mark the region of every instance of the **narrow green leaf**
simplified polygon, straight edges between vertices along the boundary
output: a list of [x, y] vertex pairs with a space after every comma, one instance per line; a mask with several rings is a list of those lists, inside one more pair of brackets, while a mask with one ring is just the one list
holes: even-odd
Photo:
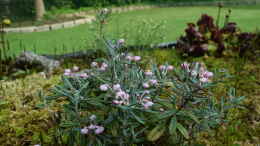
[[169, 127], [169, 132], [172, 136], [176, 131], [177, 123], [177, 121], [176, 117], [173, 117], [170, 122]]
[[144, 125], [146, 123], [144, 121], [133, 112], [132, 111], [130, 112], [138, 122]]
[[80, 124], [73, 122], [64, 122], [66, 123], [61, 123], [60, 126], [65, 128], [77, 126]]
[[165, 130], [165, 125], [159, 125], [157, 126], [148, 133], [147, 138], [148, 141], [155, 141], [159, 139], [163, 134]]
[[187, 130], [179, 123], [176, 124], [178, 125], [176, 125], [178, 130], [179, 130], [182, 135], [187, 139], [189, 139], [189, 135]]
[[157, 120], [161, 120], [169, 117], [173, 115], [178, 111], [176, 110], [169, 110], [171, 111], [167, 111], [162, 114], [159, 115], [157, 119]]
[[186, 112], [189, 117], [197, 123], [199, 123], [199, 119], [192, 113], [190, 112]]

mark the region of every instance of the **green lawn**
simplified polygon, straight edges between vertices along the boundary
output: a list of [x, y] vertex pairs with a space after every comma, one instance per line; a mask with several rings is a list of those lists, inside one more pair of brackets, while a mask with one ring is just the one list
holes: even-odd
[[[141, 21], [151, 19], [155, 22], [165, 21], [165, 30], [161, 33], [165, 33], [165, 41], [173, 41], [177, 38], [182, 34], [187, 22], [195, 22], [199, 18], [201, 14], [206, 13], [215, 17], [217, 16], [218, 9], [215, 7], [209, 7], [204, 6], [200, 7], [186, 7], [164, 8], [157, 8], [127, 12], [119, 14], [114, 14], [110, 22], [107, 27], [107, 33], [111, 38], [115, 38], [119, 37], [121, 33], [125, 31], [126, 28], [131, 30], [130, 36], [135, 34], [138, 29], [135, 24]], [[89, 30], [92, 25], [88, 24], [72, 28], [52, 31], [48, 32], [38, 32], [23, 34], [16, 33], [12, 34], [8, 34], [7, 37], [9, 39], [11, 48], [13, 53], [18, 53], [24, 49], [29, 50], [35, 50], [39, 53], [53, 53], [56, 49], [58, 53], [66, 51], [72, 51], [73, 49], [77, 50], [86, 48], [89, 49], [89, 44], [93, 43], [93, 32]], [[231, 21], [237, 22], [239, 27], [244, 31], [255, 31], [257, 27], [260, 27], [260, 5], [258, 6], [246, 6], [232, 7], [232, 12]], [[226, 12], [227, 12], [228, 8], [225, 8], [222, 12], [222, 17], [223, 19]], [[133, 43], [133, 39], [137, 38], [129, 38], [128, 42]]]

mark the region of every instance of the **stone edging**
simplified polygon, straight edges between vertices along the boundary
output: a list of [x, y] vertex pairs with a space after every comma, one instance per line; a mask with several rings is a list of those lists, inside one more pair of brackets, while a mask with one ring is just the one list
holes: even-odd
[[[91, 23], [95, 18], [94, 16], [90, 16], [89, 13], [94, 13], [94, 11], [89, 11], [91, 12], [81, 12], [73, 14], [69, 14], [67, 17], [79, 16], [86, 17], [86, 18], [79, 19], [71, 21], [67, 21], [67, 22], [53, 24], [37, 26], [20, 27], [16, 28], [5, 28], [3, 31], [6, 33], [24, 33], [37, 32], [41, 32], [55, 30], [65, 28], [69, 28], [77, 26], [83, 24]], [[140, 10], [145, 9], [152, 8], [152, 6], [136, 6], [132, 7], [130, 6], [131, 7], [112, 8], [112, 12], [115, 13], [128, 12], [126, 11]]]
[[13, 32], [18, 33], [24, 33], [35, 32], [39, 32], [55, 30], [63, 28], [68, 28], [76, 26], [83, 24], [89, 23], [93, 21], [94, 19], [94, 17], [88, 16], [87, 18], [81, 19], [70, 21], [65, 22], [61, 23], [47, 25], [37, 26], [22, 27], [16, 28], [6, 28], [5, 27], [4, 32], [9, 33]]

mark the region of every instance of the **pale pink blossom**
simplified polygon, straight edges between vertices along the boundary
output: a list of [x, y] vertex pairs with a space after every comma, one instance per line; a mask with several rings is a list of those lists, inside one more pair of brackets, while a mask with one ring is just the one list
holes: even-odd
[[79, 67], [77, 66], [73, 66], [72, 71], [75, 72], [79, 71]]
[[144, 73], [146, 76], [152, 76], [153, 74], [154, 73], [149, 70]]
[[203, 74], [204, 77], [207, 78], [213, 77], [213, 73], [211, 72], [205, 71]]
[[120, 91], [116, 93], [116, 99], [121, 99], [119, 98], [124, 99], [128, 100], [129, 98], [129, 94], [127, 94], [127, 93], [123, 91]]
[[98, 63], [96, 62], [92, 62], [91, 65], [91, 67], [97, 67], [98, 65]]
[[96, 125], [91, 124], [91, 126], [90, 124], [87, 128], [91, 130], [96, 129]]
[[121, 89], [121, 88], [120, 84], [117, 84], [113, 85], [113, 90], [116, 91], [120, 91]]
[[126, 58], [127, 60], [132, 61], [134, 60], [134, 57], [129, 55], [127, 55]]
[[143, 105], [145, 109], [147, 109], [153, 105], [154, 103], [150, 101], [148, 101], [143, 104]]
[[104, 63], [102, 63], [101, 67], [107, 68], [108, 66], [108, 64]]
[[79, 74], [79, 77], [84, 78], [88, 78], [89, 76], [88, 77], [87, 73], [83, 73]]
[[165, 70], [166, 68], [166, 66], [164, 65], [160, 65], [159, 68], [161, 70]]
[[120, 101], [116, 100], [111, 101], [115, 104], [120, 104]]
[[73, 74], [66, 72], [65, 71], [64, 76], [71, 76]]
[[175, 68], [171, 65], [167, 66], [167, 71], [171, 71]]
[[181, 64], [181, 68], [187, 70], [189, 70], [189, 66], [191, 66], [186, 62], [185, 62]]
[[71, 73], [71, 69], [66, 69], [65, 68], [64, 73]]
[[136, 62], [141, 60], [141, 57], [139, 56], [134, 56], [133, 58], [134, 62], [135, 60]]
[[95, 134], [100, 134], [104, 131], [104, 127], [102, 126], [96, 126]]
[[151, 83], [149, 84], [153, 85], [157, 85], [158, 83], [158, 81], [153, 79], [148, 81]]
[[106, 71], [107, 68], [104, 67], [100, 67], [100, 71]]
[[85, 127], [81, 129], [81, 134], [88, 134], [89, 131], [87, 127]]
[[100, 90], [103, 91], [107, 91], [109, 89], [109, 85], [108, 84], [104, 84], [100, 86]]
[[200, 78], [200, 80], [203, 84], [204, 83], [208, 82], [208, 78]]
[[148, 83], [143, 83], [143, 87], [145, 88], [149, 88], [150, 87]]

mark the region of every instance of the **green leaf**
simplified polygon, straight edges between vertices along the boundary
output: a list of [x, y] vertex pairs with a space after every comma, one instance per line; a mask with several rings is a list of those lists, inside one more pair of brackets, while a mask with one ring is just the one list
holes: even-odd
[[162, 114], [159, 115], [157, 119], [157, 120], [161, 120], [169, 117], [173, 115], [178, 111], [176, 110], [169, 110], [171, 111], [167, 111]]
[[177, 121], [176, 117], [173, 117], [170, 122], [169, 127], [169, 132], [172, 136], [176, 131], [177, 123]]
[[179, 123], [176, 124], [178, 125], [176, 125], [178, 130], [179, 130], [182, 135], [187, 139], [189, 139], [189, 135], [187, 130]]
[[66, 128], [70, 127], [79, 126], [79, 124], [74, 122], [64, 122], [66, 123], [61, 123], [60, 126]]
[[165, 125], [159, 125], [157, 126], [148, 133], [147, 138], [148, 141], [156, 141], [157, 140], [163, 135], [166, 128], [165, 129]]
[[197, 123], [199, 123], [199, 120], [193, 113], [189, 112], [184, 112], [187, 113], [188, 116]]
[[146, 123], [144, 121], [133, 112], [132, 111], [130, 112], [138, 122], [144, 125]]

